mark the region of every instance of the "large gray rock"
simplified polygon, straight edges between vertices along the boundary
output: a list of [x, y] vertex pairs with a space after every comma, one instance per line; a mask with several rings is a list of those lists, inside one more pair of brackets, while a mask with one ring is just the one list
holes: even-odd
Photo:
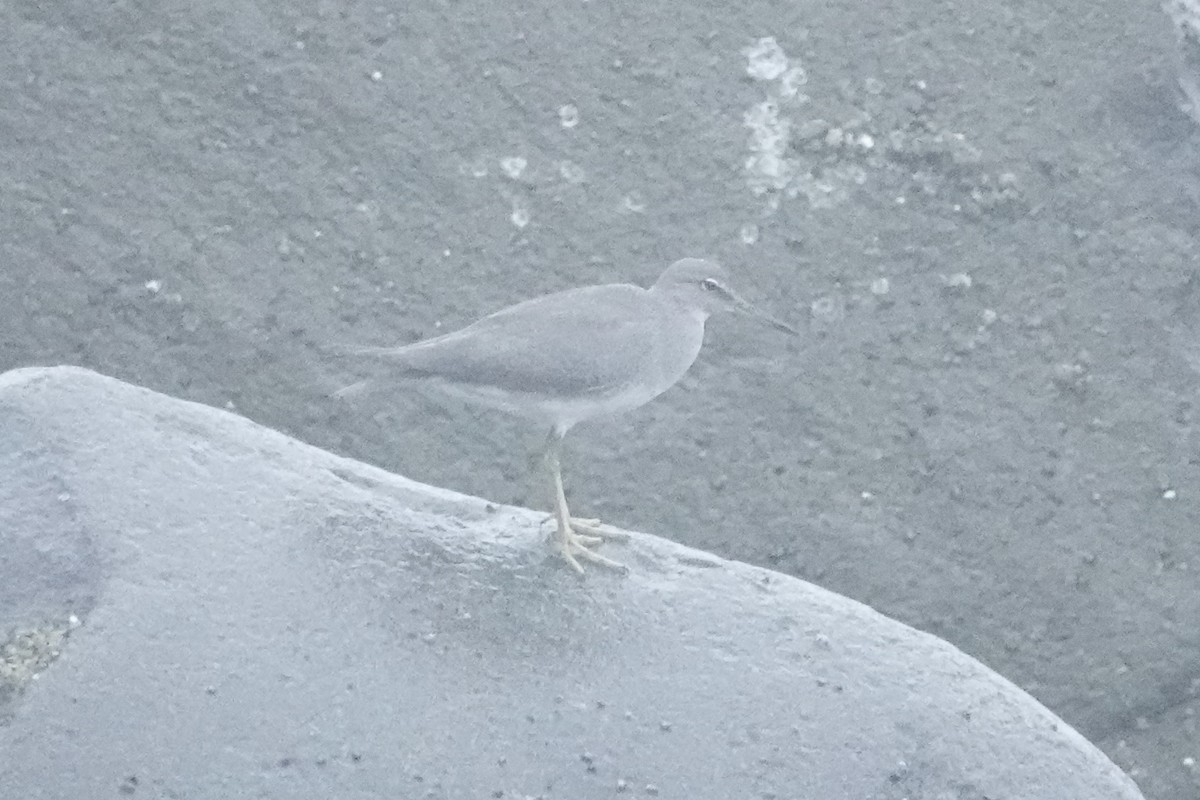
[[126, 795], [193, 798], [542, 797], [785, 798], [1043, 798], [1047, 800], [1140, 798], [1136, 787], [1092, 745], [1015, 686], [942, 641], [805, 582], [640, 535], [612, 551], [633, 567], [628, 576], [593, 569], [582, 580], [549, 553], [540, 515], [430, 488], [318, 450], [230, 414], [166, 397], [76, 368], [13, 370], [0, 379], [0, 622], [35, 628], [77, 617], [57, 659], [8, 704], [9, 719], [0, 729], [0, 798], [87, 798]]

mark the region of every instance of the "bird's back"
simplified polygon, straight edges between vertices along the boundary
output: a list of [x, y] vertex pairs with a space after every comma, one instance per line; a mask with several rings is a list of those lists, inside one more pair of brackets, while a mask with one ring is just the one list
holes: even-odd
[[398, 376], [435, 379], [464, 388], [478, 387], [518, 394], [577, 398], [616, 392], [638, 375], [656, 333], [654, 303], [647, 290], [631, 285], [616, 284], [578, 288], [540, 297], [507, 307], [462, 329], [399, 348], [379, 348], [362, 351], [389, 364]]

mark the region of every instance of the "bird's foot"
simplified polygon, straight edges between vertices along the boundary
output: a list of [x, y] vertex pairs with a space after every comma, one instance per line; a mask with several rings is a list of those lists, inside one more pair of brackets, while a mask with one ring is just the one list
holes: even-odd
[[589, 529], [589, 533], [581, 534], [572, 529], [579, 522], [596, 522], [571, 520], [571, 526], [564, 531], [560, 530], [558, 536], [558, 549], [563, 558], [581, 575], [584, 571], [580, 559], [625, 572], [629, 571], [625, 565], [597, 553], [590, 548], [604, 541], [601, 535], [592, 535], [590, 531], [595, 529], [595, 525], [587, 526], [581, 526]]
[[627, 532], [602, 525], [600, 519], [590, 518], [578, 518], [572, 517], [570, 523], [571, 529], [578, 534], [598, 540], [591, 544], [598, 544], [600, 540], [627, 541], [631, 538]]

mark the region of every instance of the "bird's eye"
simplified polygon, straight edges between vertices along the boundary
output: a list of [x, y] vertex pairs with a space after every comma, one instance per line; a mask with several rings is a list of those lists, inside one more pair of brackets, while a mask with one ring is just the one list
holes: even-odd
[[710, 278], [701, 281], [701, 287], [707, 291], [714, 291], [720, 289], [720, 284], [717, 280]]

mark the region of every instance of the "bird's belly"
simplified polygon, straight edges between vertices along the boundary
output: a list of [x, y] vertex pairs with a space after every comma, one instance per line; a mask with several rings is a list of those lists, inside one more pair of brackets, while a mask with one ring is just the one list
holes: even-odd
[[635, 387], [593, 398], [588, 401], [570, 400], [555, 401], [566, 416], [576, 416], [581, 420], [587, 417], [618, 414], [633, 410], [649, 402], [664, 390], [659, 390], [649, 387]]
[[636, 387], [577, 398], [516, 393], [495, 388], [439, 382], [438, 388], [448, 395], [476, 404], [492, 408], [517, 417], [528, 419], [541, 424], [550, 425], [566, 430], [580, 422], [593, 417], [624, 413], [647, 403], [668, 387]]

